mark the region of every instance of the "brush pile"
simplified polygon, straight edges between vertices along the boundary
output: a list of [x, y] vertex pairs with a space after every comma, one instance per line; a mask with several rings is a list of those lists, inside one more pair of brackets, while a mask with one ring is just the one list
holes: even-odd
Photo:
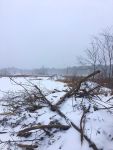
[[[1, 125], [0, 130], [0, 149], [7, 150], [56, 150], [60, 149], [65, 150], [73, 149], [82, 150], [91, 150], [89, 149], [98, 150], [112, 150], [113, 144], [113, 109], [113, 105], [111, 91], [112, 90], [102, 87], [96, 83], [91, 82], [89, 79], [95, 76], [101, 72], [97, 71], [78, 81], [73, 87], [66, 87], [66, 84], [56, 81], [51, 81], [51, 79], [44, 79], [40, 80], [45, 87], [40, 87], [40, 85], [34, 82], [30, 78], [25, 79], [27, 84], [20, 82], [13, 78], [10, 78], [10, 81], [24, 89], [17, 92], [7, 92], [1, 99], [0, 104], [3, 111], [0, 115], [0, 121]], [[51, 87], [48, 89], [48, 85]], [[106, 145], [103, 143], [106, 142]], [[57, 87], [55, 86], [57, 83]]]

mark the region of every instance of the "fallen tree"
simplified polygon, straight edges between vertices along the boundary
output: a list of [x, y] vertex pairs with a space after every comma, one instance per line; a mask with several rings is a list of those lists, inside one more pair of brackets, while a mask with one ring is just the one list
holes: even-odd
[[23, 149], [24, 148], [27, 150], [34, 150], [34, 148], [38, 148], [38, 145], [34, 145], [22, 144], [17, 144], [17, 146]]
[[31, 131], [32, 130], [41, 129], [42, 130], [47, 129], [51, 130], [50, 129], [54, 128], [62, 130], [67, 130], [71, 127], [67, 125], [55, 124], [57, 125], [36, 125], [29, 128], [24, 129], [19, 131], [17, 135], [20, 136], [27, 132]]
[[[61, 98], [60, 99], [56, 104], [56, 105], [60, 105], [64, 100], [65, 102], [65, 99], [77, 94], [77, 93], [80, 89], [82, 83], [86, 81], [90, 78], [95, 76], [96, 75], [100, 73], [100, 70], [98, 70], [94, 72], [80, 80], [74, 87], [70, 90]], [[93, 90], [90, 91], [91, 93], [92, 91]], [[92, 89], [94, 90], [96, 89]], [[99, 85], [99, 87], [100, 87], [100, 86]]]
[[[83, 119], [85, 116], [86, 112], [84, 112], [82, 117], [81, 120], [80, 124], [80, 128], [74, 123], [60, 110], [58, 106], [64, 102], [66, 98], [68, 98], [74, 95], [75, 96], [80, 90], [81, 84], [86, 81], [90, 78], [95, 76], [96, 75], [100, 73], [100, 71], [96, 71], [94, 72], [86, 77], [85, 77], [77, 83], [77, 85], [75, 86], [69, 91], [54, 105], [49, 101], [37, 85], [35, 85], [31, 82], [29, 81], [32, 85], [37, 91], [41, 97], [43, 101], [43, 102], [47, 104], [51, 111], [54, 111], [63, 118], [65, 119], [68, 125], [63, 125], [59, 124], [53, 125], [37, 125], [27, 128], [24, 129], [19, 131], [17, 135], [20, 136], [24, 134], [25, 133], [30, 133], [28, 132], [34, 130], [39, 129], [45, 131], [45, 129], [49, 129], [49, 130], [53, 128], [64, 130], [66, 130], [70, 128], [71, 127], [72, 127], [77, 131], [80, 133], [81, 137], [81, 142], [83, 142], [83, 138], [90, 144], [88, 145], [94, 149], [92, 150], [99, 150], [94, 142], [91, 141], [90, 138], [87, 137], [83, 131], [83, 129], [82, 125]], [[94, 88], [90, 90], [89, 89], [89, 93], [88, 91], [87, 94], [92, 93], [95, 89], [99, 88], [99, 86]], [[31, 99], [31, 94], [30, 97]], [[37, 101], [37, 96], [36, 99]], [[84, 92], [86, 91], [82, 91]], [[82, 93], [84, 94], [86, 93]]]

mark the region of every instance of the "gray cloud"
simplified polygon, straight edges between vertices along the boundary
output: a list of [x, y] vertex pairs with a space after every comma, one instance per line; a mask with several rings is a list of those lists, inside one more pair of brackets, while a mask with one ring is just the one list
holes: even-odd
[[56, 67], [63, 67], [76, 64], [76, 56], [83, 53], [84, 49], [88, 46], [91, 36], [99, 33], [103, 28], [109, 27], [113, 25], [113, 0], [53, 0], [8, 0], [1, 0], [0, 3], [0, 67], [9, 67], [13, 66], [23, 68], [32, 68], [44, 66], [51, 67], [55, 66]]

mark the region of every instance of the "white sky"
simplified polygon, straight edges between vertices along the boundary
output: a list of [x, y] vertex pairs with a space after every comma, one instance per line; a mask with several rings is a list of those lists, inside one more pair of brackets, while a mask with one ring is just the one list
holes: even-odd
[[96, 35], [104, 29], [113, 25], [113, 0], [0, 0], [0, 68], [5, 67], [13, 67], [11, 66], [22, 68], [34, 68], [43, 66], [48, 67], [63, 67], [76, 65], [76, 57], [79, 55], [84, 55], [83, 51], [87, 48], [90, 42], [92, 35]]

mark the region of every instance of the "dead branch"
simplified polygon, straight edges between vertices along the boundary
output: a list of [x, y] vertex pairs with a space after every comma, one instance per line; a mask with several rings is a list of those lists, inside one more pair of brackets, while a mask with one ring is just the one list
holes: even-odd
[[[93, 142], [84, 134], [83, 136], [89, 144], [89, 146], [93, 148], [93, 150], [99, 150], [94, 142]], [[76, 129], [80, 134], [81, 132], [81, 131], [72, 121], [71, 124], [75, 130]]]
[[56, 104], [56, 105], [60, 105], [64, 100], [65, 102], [65, 99], [71, 96], [76, 95], [76, 94], [80, 88], [82, 83], [86, 81], [90, 78], [100, 73], [100, 71], [98, 70], [94, 72], [80, 80], [76, 86], [75, 86], [69, 91], [61, 98], [60, 99]]
[[[81, 130], [78, 126], [77, 128], [77, 124], [76, 126], [64, 113], [59, 110], [57, 106], [56, 105], [56, 110], [55, 110], [60, 116], [64, 118], [69, 125], [70, 128], [70, 125], [81, 134]], [[93, 148], [93, 150], [99, 150], [94, 142], [92, 142], [83, 132], [83, 136], [89, 144], [89, 146]], [[90, 110], [85, 111], [87, 112]], [[89, 109], [90, 109], [90, 108], [89, 107]]]
[[9, 77], [11, 81], [12, 81], [16, 84], [22, 87], [26, 92], [29, 96], [30, 98], [31, 96], [31, 95], [25, 87], [26, 86], [24, 86], [20, 83], [16, 82], [12, 77]]
[[40, 141], [40, 137], [39, 139], [35, 138], [36, 139], [32, 139], [22, 140], [10, 140], [4, 141], [0, 140], [0, 144], [7, 143], [20, 143], [27, 142]]
[[83, 114], [80, 121], [80, 125], [81, 135], [81, 145], [83, 143], [84, 133], [85, 121], [86, 115], [89, 111], [90, 107], [89, 105], [88, 109], [84, 109], [83, 112]]
[[113, 100], [113, 97], [109, 98], [106, 102], [110, 102], [108, 101]]
[[39, 125], [33, 126], [29, 128], [24, 129], [19, 131], [17, 135], [20, 136], [22, 135], [20, 134], [24, 135], [23, 134], [32, 130], [40, 129], [44, 130], [45, 129], [50, 129], [54, 128], [63, 130], [67, 130], [71, 127], [67, 125], [63, 125], [59, 124], [57, 125]]
[[70, 94], [71, 97], [72, 95], [76, 94], [76, 91], [77, 93], [80, 88], [82, 83], [86, 81], [90, 78], [95, 76], [96, 75], [100, 73], [100, 70], [98, 70], [94, 72], [80, 80], [75, 87], [74, 86]]
[[[77, 124], [76, 126], [67, 116], [56, 107], [56, 111], [60, 116], [64, 118], [69, 125], [70, 125], [81, 134], [81, 130], [78, 126], [77, 128]], [[93, 148], [93, 150], [99, 150], [94, 142], [92, 142], [84, 133], [83, 136], [89, 144], [89, 146]]]
[[5, 113], [0, 113], [0, 115], [8, 115], [6, 116], [10, 115], [8, 116], [15, 115], [15, 113], [13, 112], [3, 112]]
[[21, 148], [25, 148], [30, 150], [34, 150], [33, 149], [38, 147], [38, 145], [33, 145], [21, 144], [17, 144], [17, 146]]
[[88, 93], [91, 93], [95, 91], [95, 90], [100, 88], [102, 86], [98, 85], [92, 89], [89, 90]]
[[110, 107], [98, 108], [98, 110], [106, 110], [107, 109], [108, 110], [113, 109], [113, 105], [112, 107]]
[[33, 86], [38, 92], [41, 96], [44, 101], [51, 107], [51, 111], [53, 107], [53, 105], [51, 103], [42, 92], [39, 87], [28, 80], [26, 79], [32, 86], [33, 84]]

